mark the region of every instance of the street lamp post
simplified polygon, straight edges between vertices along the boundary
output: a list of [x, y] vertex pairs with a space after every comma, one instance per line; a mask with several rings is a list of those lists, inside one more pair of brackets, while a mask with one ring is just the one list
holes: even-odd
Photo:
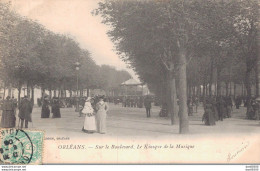
[[76, 102], [76, 107], [75, 111], [78, 112], [79, 112], [79, 96], [78, 92], [79, 88], [79, 72], [80, 64], [78, 61], [75, 63], [75, 67], [77, 76], [77, 90], [76, 97], [77, 95]]

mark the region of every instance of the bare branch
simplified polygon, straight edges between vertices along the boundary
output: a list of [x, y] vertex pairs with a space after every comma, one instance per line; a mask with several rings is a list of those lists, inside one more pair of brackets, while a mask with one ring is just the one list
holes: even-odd
[[166, 62], [163, 58], [162, 55], [159, 55], [160, 58], [162, 62], [166, 68], [166, 69], [170, 71], [170, 67], [168, 66]]

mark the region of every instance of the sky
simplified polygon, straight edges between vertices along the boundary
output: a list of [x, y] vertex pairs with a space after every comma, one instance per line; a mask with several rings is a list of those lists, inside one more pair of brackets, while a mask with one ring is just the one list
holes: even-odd
[[114, 48], [113, 44], [109, 38], [106, 33], [110, 29], [106, 25], [101, 23], [102, 19], [100, 16], [92, 16], [91, 12], [98, 7], [98, 0], [5, 0], [11, 2], [11, 6], [17, 13], [27, 17], [36, 21], [44, 26], [48, 29], [54, 32], [68, 35], [79, 43], [82, 48], [89, 50], [92, 55], [92, 57], [96, 62], [99, 65], [105, 64], [113, 66], [117, 69], [122, 69], [127, 70], [136, 80], [137, 78], [133, 70], [127, 68], [125, 63], [121, 61], [115, 51], [113, 50]]

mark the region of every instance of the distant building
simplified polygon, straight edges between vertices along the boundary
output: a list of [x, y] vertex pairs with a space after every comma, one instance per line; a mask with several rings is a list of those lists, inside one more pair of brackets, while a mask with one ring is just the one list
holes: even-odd
[[118, 95], [123, 96], [142, 96], [150, 94], [149, 90], [145, 84], [138, 81], [132, 78], [133, 79], [130, 79], [122, 83], [121, 82], [120, 89], [120, 94]]

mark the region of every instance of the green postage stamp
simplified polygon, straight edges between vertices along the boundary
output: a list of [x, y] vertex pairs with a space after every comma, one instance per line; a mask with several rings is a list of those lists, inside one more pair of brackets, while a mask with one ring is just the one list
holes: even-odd
[[11, 128], [7, 129], [1, 129], [0, 132], [0, 162], [3, 164], [41, 164], [42, 162], [43, 143], [44, 133], [43, 131], [24, 130], [20, 129]]

